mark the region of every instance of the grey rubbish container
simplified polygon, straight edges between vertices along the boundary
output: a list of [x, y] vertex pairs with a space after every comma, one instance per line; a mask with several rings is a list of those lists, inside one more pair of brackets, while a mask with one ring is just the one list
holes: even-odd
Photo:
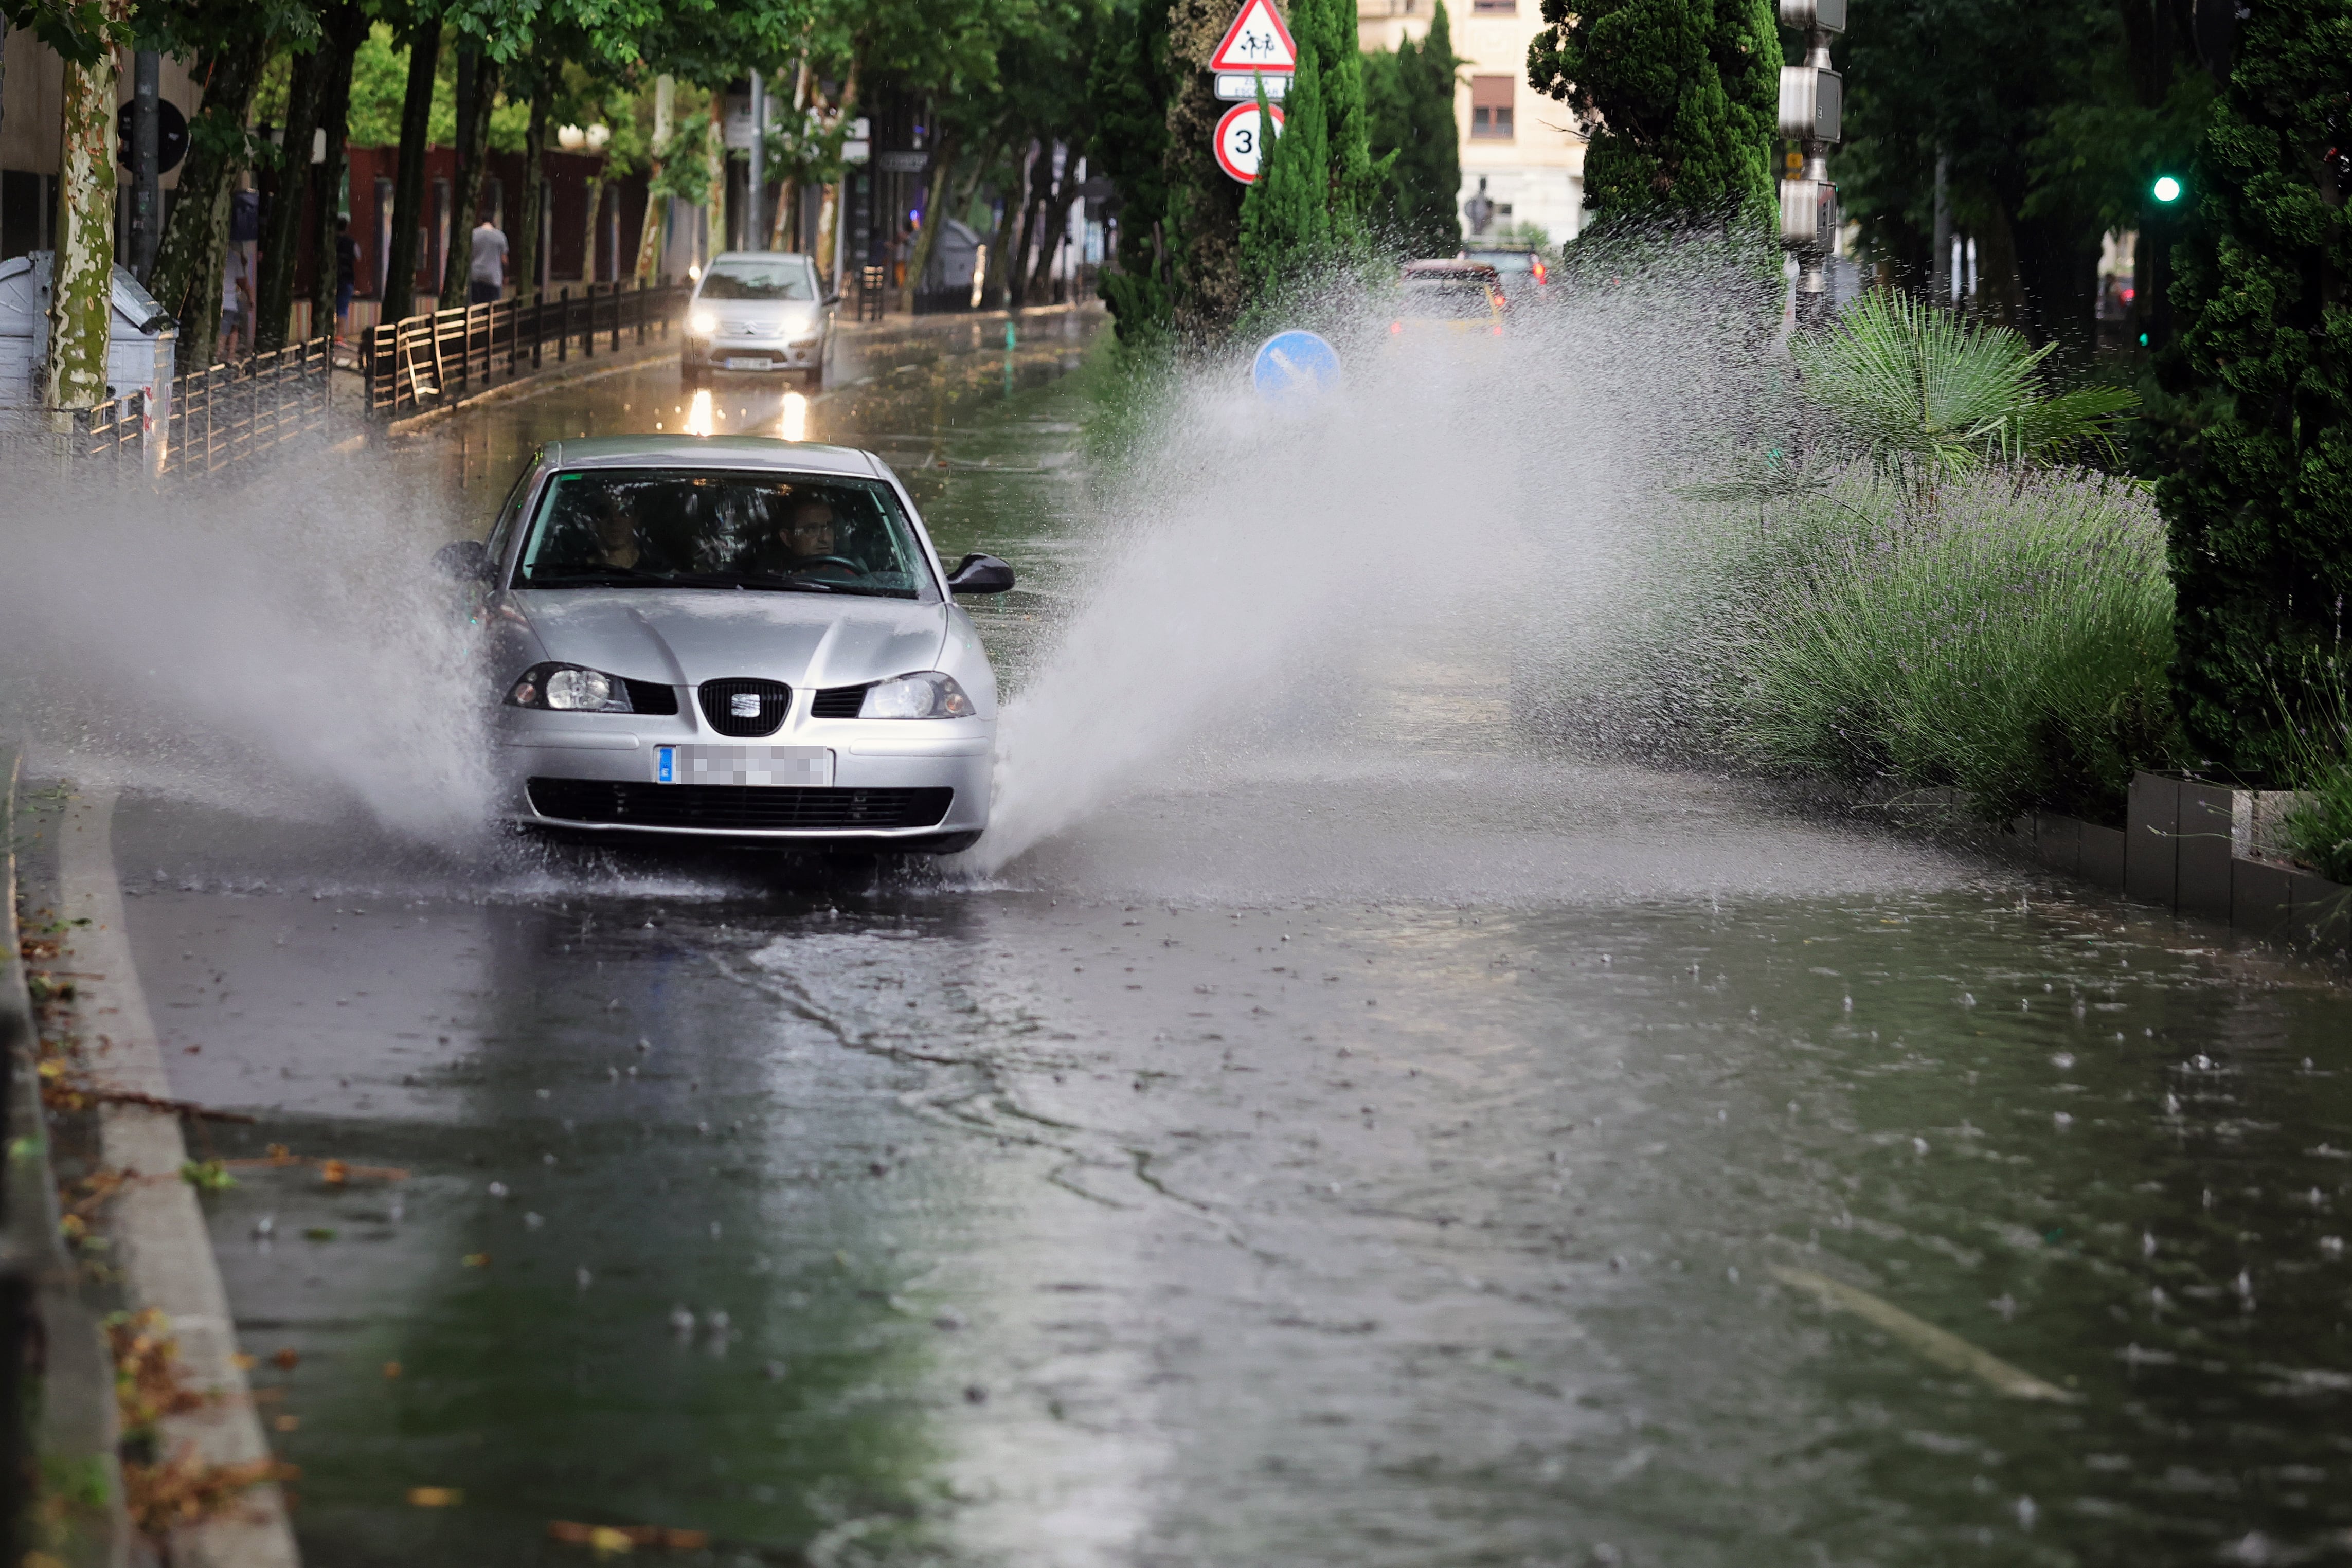
[[[112, 271], [112, 315], [107, 365], [107, 393], [110, 398], [137, 391], [145, 393], [150, 429], [167, 416], [175, 364], [176, 324], [128, 271], [118, 266]], [[0, 262], [0, 411], [39, 409], [48, 344], [48, 308], [52, 253], [43, 251]]]

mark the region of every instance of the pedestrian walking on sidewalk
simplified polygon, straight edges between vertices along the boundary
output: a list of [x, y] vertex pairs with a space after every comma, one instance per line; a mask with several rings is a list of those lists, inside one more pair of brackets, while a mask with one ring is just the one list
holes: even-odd
[[233, 240], [227, 246], [224, 263], [219, 338], [216, 347], [216, 362], [234, 362], [235, 355], [248, 325], [252, 304], [248, 247]]
[[508, 239], [486, 214], [471, 235], [471, 256], [468, 277], [468, 305], [479, 305], [497, 302], [502, 295], [504, 267], [509, 250]]

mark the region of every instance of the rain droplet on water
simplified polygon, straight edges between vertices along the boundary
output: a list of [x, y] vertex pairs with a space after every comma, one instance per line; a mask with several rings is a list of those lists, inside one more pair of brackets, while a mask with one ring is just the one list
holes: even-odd
[[495, 1198], [503, 1199], [509, 1196], [509, 1190], [504, 1183], [493, 1181], [487, 1186], [488, 1194]]
[[542, 1227], [544, 1223], [544, 1217], [535, 1212], [527, 1212], [523, 1218], [527, 1228], [534, 1230]]
[[2320, 1239], [2319, 1247], [2323, 1255], [2330, 1259], [2339, 1259], [2344, 1255], [2345, 1244], [2342, 1238], [2335, 1236], [2327, 1236]]
[[2158, 1245], [2156, 1239], [2150, 1232], [2144, 1231], [2142, 1239], [2142, 1250], [2144, 1258], [2151, 1258], [2156, 1254]]
[[682, 1337], [692, 1333], [696, 1325], [695, 1314], [684, 1305], [678, 1305], [669, 1315], [669, 1324], [674, 1333]]
[[1960, 1005], [1964, 1007], [1972, 1007], [1977, 1004], [1972, 993], [1963, 991], [1960, 999]]

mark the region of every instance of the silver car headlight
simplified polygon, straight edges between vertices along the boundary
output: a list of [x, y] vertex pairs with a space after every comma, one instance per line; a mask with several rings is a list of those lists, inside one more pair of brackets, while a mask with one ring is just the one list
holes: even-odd
[[862, 718], [912, 719], [938, 719], [972, 716], [976, 711], [968, 695], [951, 676], [942, 672], [931, 671], [907, 674], [874, 685], [866, 689], [858, 716]]
[[510, 687], [505, 699], [508, 706], [541, 710], [625, 713], [635, 712], [625, 679], [577, 665], [548, 663], [528, 669]]
[[693, 332], [707, 335], [714, 331], [718, 324], [718, 319], [715, 313], [706, 309], [696, 309], [690, 313], [689, 325]]

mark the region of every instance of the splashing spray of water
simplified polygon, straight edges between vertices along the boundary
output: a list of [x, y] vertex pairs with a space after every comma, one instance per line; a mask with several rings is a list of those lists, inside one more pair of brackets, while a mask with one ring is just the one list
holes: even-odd
[[1418, 660], [1470, 633], [1517, 685], [1538, 685], [1671, 577], [1671, 541], [1658, 531], [1674, 477], [1695, 440], [1719, 427], [1718, 399], [1755, 349], [1710, 311], [1676, 306], [1673, 288], [1633, 285], [1518, 313], [1507, 335], [1391, 329], [1386, 319], [1363, 320], [1340, 340], [1348, 378], [1339, 392], [1296, 414], [1269, 410], [1229, 365], [1191, 375], [1169, 400], [1146, 451], [1111, 496], [1098, 559], [1049, 653], [1004, 712], [996, 809], [974, 867], [990, 872], [1199, 754], [1274, 734], [1346, 730], [1376, 745]]
[[167, 492], [22, 481], [0, 525], [0, 718], [84, 774], [266, 814], [324, 817], [358, 804], [386, 828], [415, 838], [457, 842], [479, 831], [488, 798], [476, 685], [467, 673], [467, 632], [445, 585], [427, 574], [417, 540], [446, 537], [446, 519], [415, 515], [438, 508], [380, 458], [335, 455], [243, 486]]

